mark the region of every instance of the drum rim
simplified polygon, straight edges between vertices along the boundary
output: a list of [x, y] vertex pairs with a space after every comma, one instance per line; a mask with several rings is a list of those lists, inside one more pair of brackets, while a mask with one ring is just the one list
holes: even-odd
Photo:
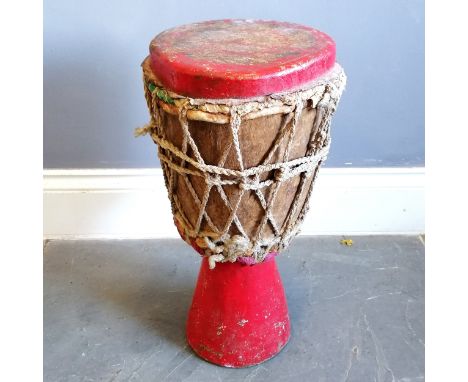
[[284, 97], [294, 93], [304, 93], [302, 98], [312, 100], [312, 108], [320, 100], [326, 86], [336, 81], [341, 81], [344, 74], [343, 69], [339, 63], [335, 62], [334, 66], [321, 76], [297, 88], [267, 95], [245, 98], [194, 98], [181, 95], [166, 88], [155, 74], [151, 68], [150, 59], [149, 55], [141, 64], [143, 71], [143, 79], [145, 90], [151, 93], [150, 84], [152, 84], [165, 93], [172, 102], [168, 102], [159, 98], [157, 100], [159, 106], [166, 112], [175, 116], [179, 114], [181, 107], [187, 103], [196, 107], [187, 110], [187, 118], [190, 120], [208, 122], [219, 124], [228, 124], [230, 119], [230, 114], [232, 106], [251, 104], [252, 112], [243, 116], [242, 120], [248, 120], [278, 114], [286, 114], [292, 111], [293, 106], [284, 102]]

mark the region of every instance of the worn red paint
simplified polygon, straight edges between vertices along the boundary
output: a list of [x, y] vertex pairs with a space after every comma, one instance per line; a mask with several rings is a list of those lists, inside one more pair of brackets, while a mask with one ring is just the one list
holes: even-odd
[[285, 22], [238, 20], [216, 20], [180, 26], [163, 32], [154, 38], [150, 45], [151, 66], [154, 73], [165, 87], [177, 93], [196, 98], [243, 98], [270, 94], [294, 89], [320, 76], [335, 64], [335, 43], [328, 35], [309, 27]]
[[246, 367], [260, 363], [276, 355], [286, 344], [290, 336], [290, 327], [287, 304], [281, 280], [274, 257], [260, 264], [252, 266], [236, 263], [217, 263], [215, 269], [209, 270], [207, 258], [204, 256], [187, 322], [187, 340], [192, 349], [202, 358], [210, 362], [227, 367]]

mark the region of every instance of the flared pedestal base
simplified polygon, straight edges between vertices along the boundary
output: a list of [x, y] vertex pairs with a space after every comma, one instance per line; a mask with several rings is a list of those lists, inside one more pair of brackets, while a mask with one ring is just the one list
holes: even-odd
[[187, 339], [194, 352], [207, 361], [226, 367], [240, 368], [258, 364], [275, 356], [286, 344], [290, 335], [290, 327], [287, 304], [281, 279], [274, 258], [254, 266], [244, 265], [238, 262], [232, 263], [217, 263], [215, 269], [209, 270], [207, 258], [203, 258], [197, 283], [188, 317], [187, 328]]

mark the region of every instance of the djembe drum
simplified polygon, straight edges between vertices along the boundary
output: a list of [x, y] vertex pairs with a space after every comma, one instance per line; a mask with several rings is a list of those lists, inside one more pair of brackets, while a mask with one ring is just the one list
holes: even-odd
[[175, 223], [182, 238], [203, 256], [199, 275], [187, 321], [187, 341], [194, 351], [205, 360], [228, 367], [244, 367], [260, 363], [274, 356], [284, 347], [290, 337], [290, 326], [285, 295], [274, 257], [285, 248], [297, 233], [308, 209], [309, 199], [319, 167], [326, 157], [330, 143], [330, 120], [345, 85], [345, 76], [340, 66], [335, 63], [335, 44], [329, 36], [312, 28], [283, 22], [238, 20], [218, 20], [187, 25], [162, 32], [150, 44], [150, 54], [142, 63], [145, 94], [151, 117], [150, 124], [136, 131], [137, 135], [149, 133], [157, 146]]

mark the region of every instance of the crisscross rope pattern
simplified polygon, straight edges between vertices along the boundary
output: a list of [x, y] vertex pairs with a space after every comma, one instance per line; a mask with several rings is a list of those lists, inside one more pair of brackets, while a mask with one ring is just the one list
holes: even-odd
[[[136, 130], [135, 135], [149, 134], [158, 146], [158, 153], [163, 169], [167, 189], [176, 224], [184, 239], [209, 258], [210, 268], [214, 267], [216, 263], [248, 258], [252, 264], [262, 262], [270, 252], [283, 250], [298, 232], [309, 206], [309, 200], [318, 170], [328, 153], [330, 142], [330, 120], [344, 88], [346, 78], [340, 66], [334, 72], [307, 89], [281, 95], [274, 95], [257, 100], [199, 100], [187, 98], [165, 91], [153, 91], [155, 80], [144, 71], [145, 94], [151, 117], [150, 124]], [[285, 114], [278, 133], [262, 163], [254, 167], [244, 168], [239, 131], [244, 120], [279, 111]], [[206, 164], [189, 129], [189, 114], [194, 119], [228, 121], [231, 139], [224, 149], [216, 165]], [[289, 158], [301, 113], [306, 105], [312, 105], [316, 110], [313, 128], [305, 156], [295, 159]], [[265, 212], [254, 233], [249, 236], [242, 225], [237, 213], [243, 197], [246, 192], [252, 192]], [[273, 208], [280, 184], [296, 176], [300, 177], [297, 191], [284, 221], [281, 225], [275, 220]], [[215, 225], [206, 208], [212, 189], [216, 189], [229, 213], [228, 217], [222, 226]], [[162, 121], [162, 113], [169, 111], [177, 115], [183, 134], [182, 144], [178, 147], [168, 140]], [[176, 191], [176, 176], [184, 182], [199, 211], [194, 223], [188, 218]], [[189, 177], [199, 177], [205, 182], [203, 195], [198, 195]], [[235, 186], [240, 188], [236, 200], [229, 200], [223, 186]], [[238, 169], [223, 167], [232, 150], [238, 164]], [[285, 148], [281, 161], [271, 162], [282, 144]], [[264, 235], [267, 224], [272, 229], [274, 235]], [[230, 235], [232, 225], [236, 227], [239, 234]], [[268, 199], [262, 191], [269, 187]], [[312, 176], [312, 182], [306, 182]], [[211, 114], [212, 109], [218, 113]]]

